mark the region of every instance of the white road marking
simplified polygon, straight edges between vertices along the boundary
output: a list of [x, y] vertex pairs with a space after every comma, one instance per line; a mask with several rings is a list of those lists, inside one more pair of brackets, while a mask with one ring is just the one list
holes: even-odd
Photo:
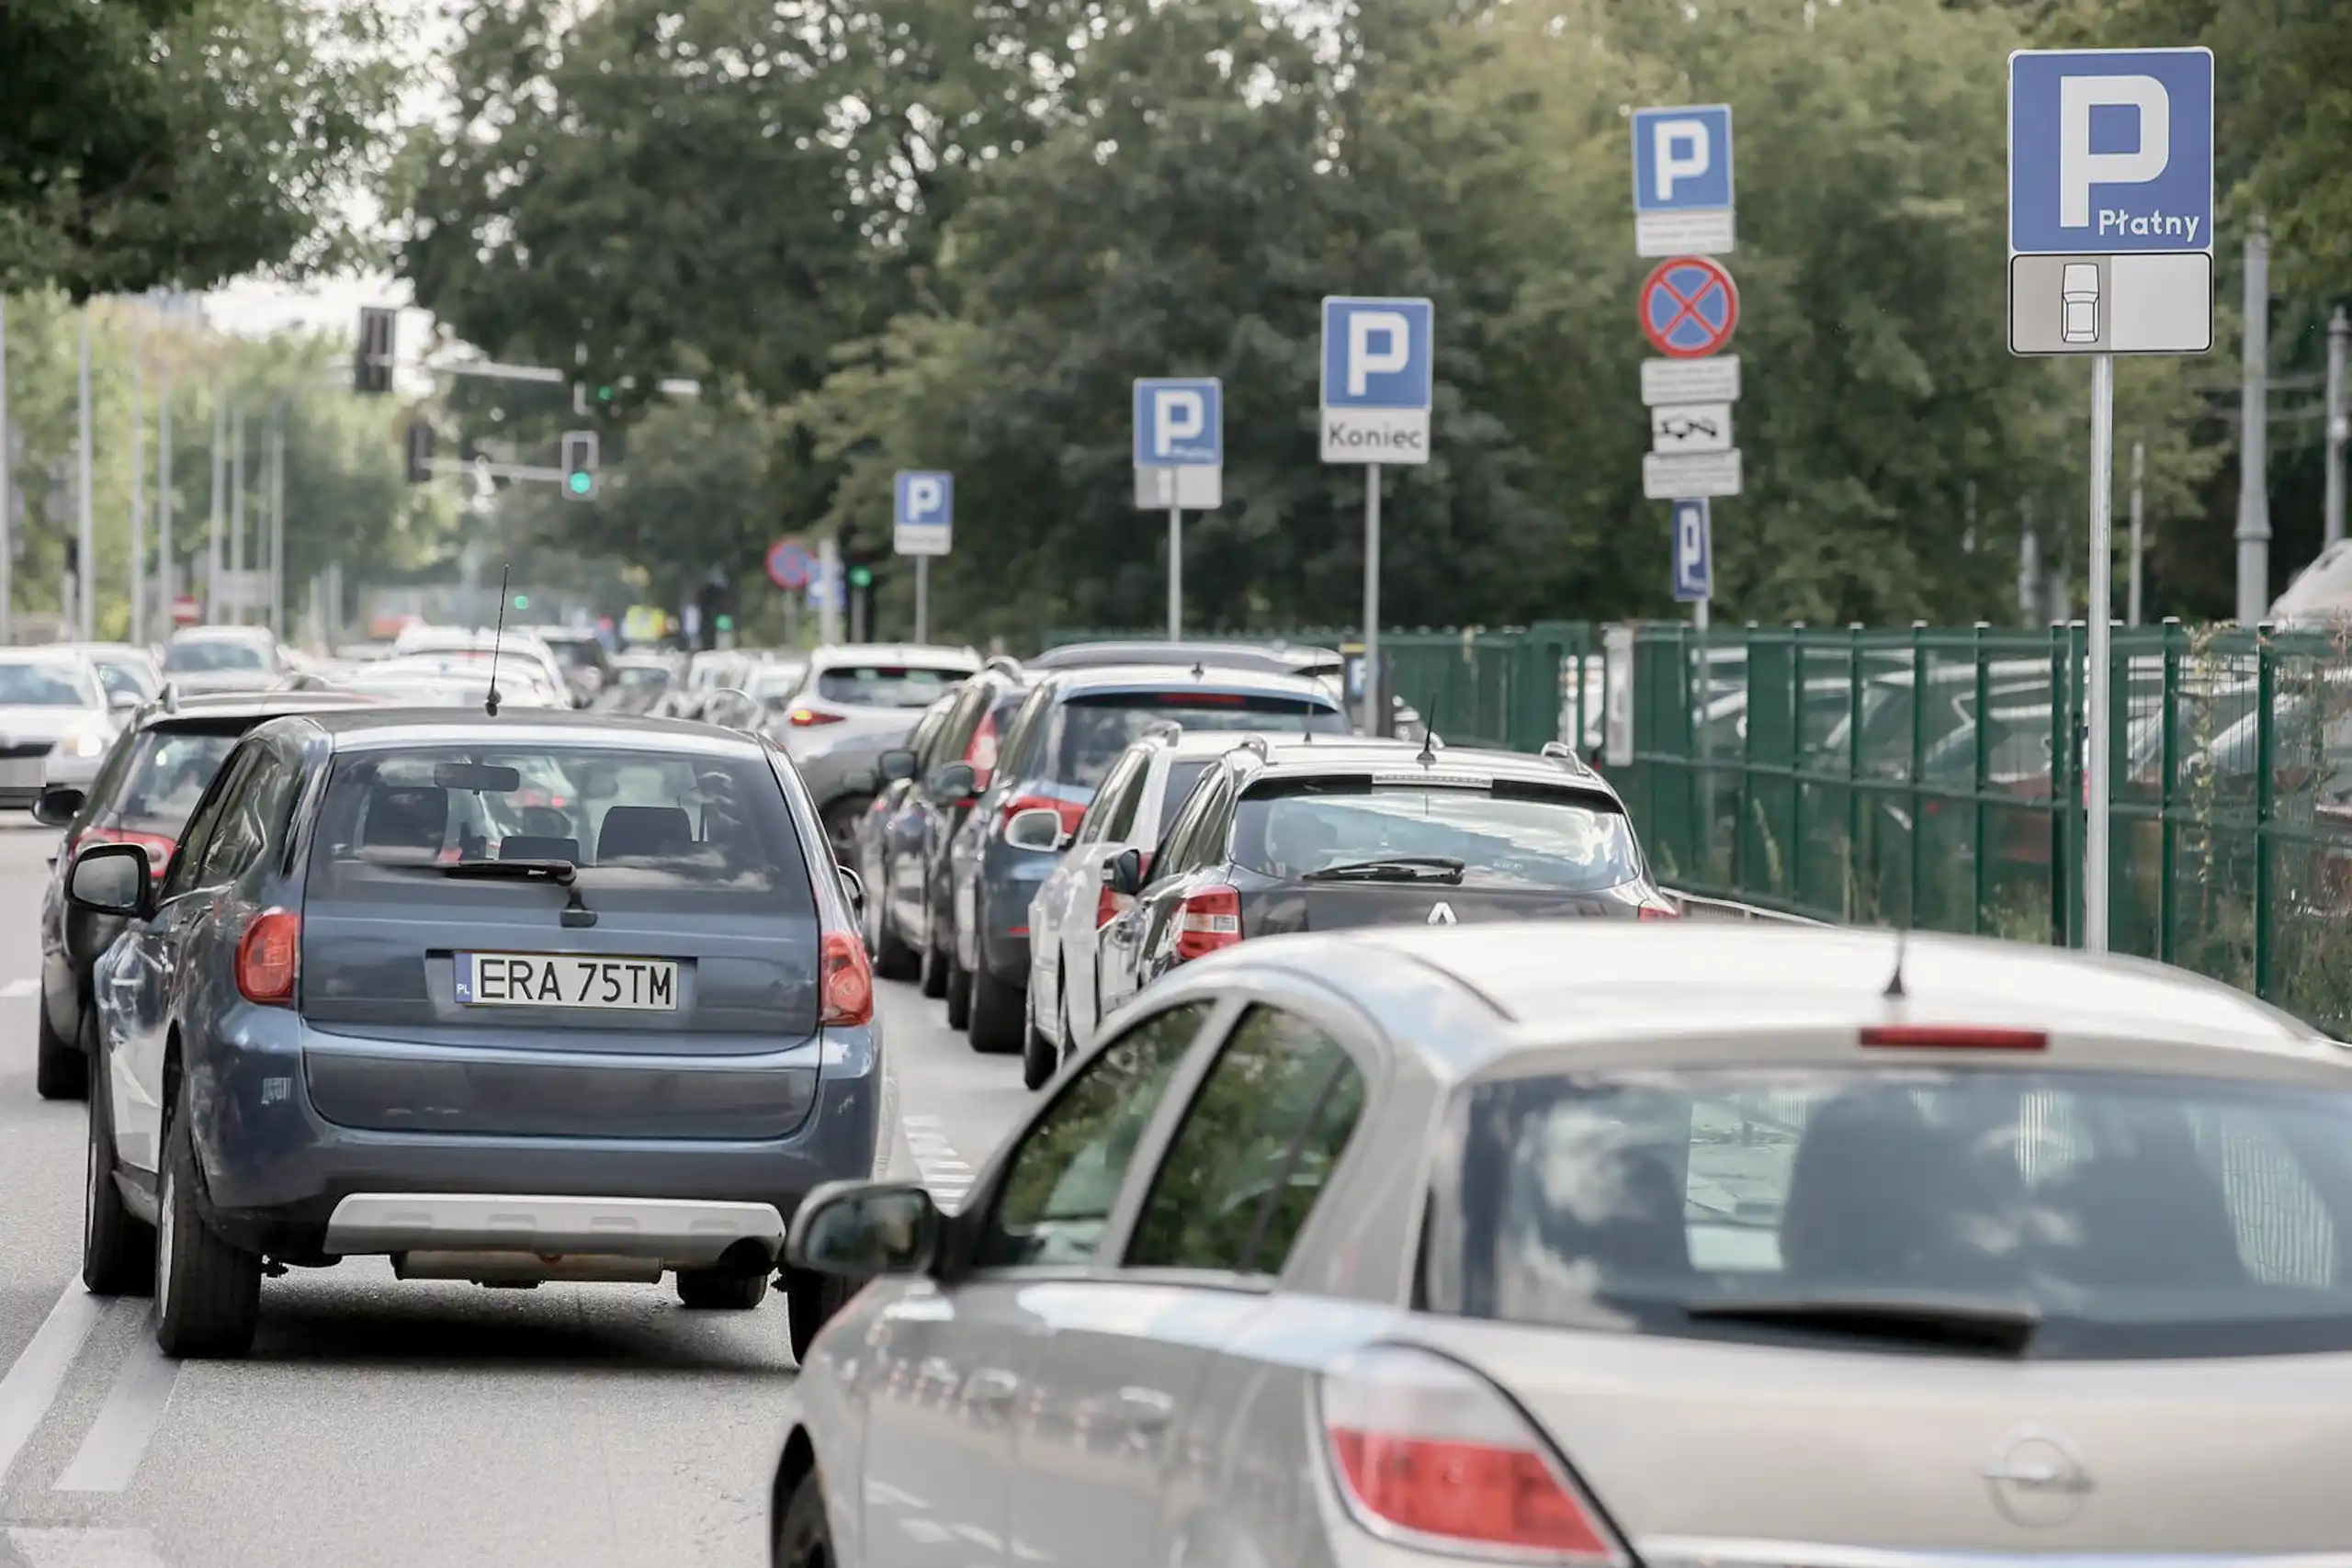
[[69, 1283], [44, 1322], [0, 1381], [0, 1482], [4, 1482], [10, 1468], [54, 1404], [83, 1346], [111, 1303], [88, 1292], [77, 1278]]
[[0, 984], [0, 999], [19, 999], [32, 997], [38, 992], [39, 981], [33, 978], [19, 978]]
[[121, 1492], [129, 1486], [164, 1416], [179, 1373], [179, 1363], [164, 1357], [156, 1348], [152, 1334], [141, 1332], [85, 1439], [53, 1489], [67, 1492]]
[[13, 1528], [6, 1531], [9, 1540], [34, 1568], [169, 1568], [154, 1549], [152, 1536], [145, 1530], [66, 1528]]
[[925, 1186], [944, 1207], [953, 1207], [967, 1194], [976, 1177], [975, 1169], [956, 1153], [944, 1134], [944, 1119], [936, 1115], [907, 1115], [902, 1118], [908, 1143]]

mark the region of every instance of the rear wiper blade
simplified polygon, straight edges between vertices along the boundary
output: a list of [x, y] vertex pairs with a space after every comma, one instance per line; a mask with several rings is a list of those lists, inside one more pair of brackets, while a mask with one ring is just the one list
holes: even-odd
[[1690, 1303], [1686, 1309], [1692, 1319], [1755, 1323], [2015, 1354], [2025, 1350], [2042, 1322], [2041, 1311], [2029, 1303], [1957, 1295], [1862, 1292], [1854, 1294], [1761, 1297]]
[[1440, 881], [1458, 884], [1466, 869], [1466, 862], [1457, 857], [1408, 855], [1386, 857], [1340, 863], [1303, 874], [1302, 881], [1370, 880]]
[[435, 863], [434, 867], [442, 875], [464, 878], [543, 880], [568, 886], [573, 883], [578, 868], [573, 862], [558, 859], [472, 860]]

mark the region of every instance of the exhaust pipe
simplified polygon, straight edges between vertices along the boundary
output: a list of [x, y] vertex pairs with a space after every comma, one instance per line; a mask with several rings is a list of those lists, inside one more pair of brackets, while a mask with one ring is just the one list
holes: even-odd
[[397, 1279], [469, 1281], [488, 1286], [526, 1288], [545, 1282], [658, 1283], [665, 1269], [661, 1259], [595, 1254], [541, 1255], [526, 1252], [472, 1251], [414, 1251], [393, 1255], [391, 1260]]

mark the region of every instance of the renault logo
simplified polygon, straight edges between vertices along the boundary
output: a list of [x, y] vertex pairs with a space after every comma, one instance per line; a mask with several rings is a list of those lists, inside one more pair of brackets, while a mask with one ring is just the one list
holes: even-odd
[[2013, 1523], [2029, 1527], [2052, 1527], [2071, 1521], [2096, 1486], [2078, 1450], [2065, 1437], [2046, 1427], [2028, 1426], [2012, 1432], [2000, 1445], [1990, 1465], [1981, 1472], [1990, 1488], [1996, 1507]]
[[1453, 925], [1457, 923], [1456, 918], [1448, 902], [1440, 901], [1432, 907], [1426, 922], [1430, 925]]

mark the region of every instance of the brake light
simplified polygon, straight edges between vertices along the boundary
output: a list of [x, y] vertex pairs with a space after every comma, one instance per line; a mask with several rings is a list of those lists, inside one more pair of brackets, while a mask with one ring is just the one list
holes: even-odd
[[1157, 699], [1159, 705], [1193, 707], [1205, 706], [1240, 707], [1248, 705], [1250, 699], [1243, 695], [1221, 693], [1188, 692], [1171, 692], [1159, 694]]
[[873, 979], [869, 962], [861, 940], [851, 932], [836, 931], [825, 933], [820, 949], [820, 1026], [847, 1027], [867, 1024], [873, 1018]]
[[1678, 920], [1683, 918], [1680, 909], [1661, 905], [1645, 905], [1637, 908], [1637, 919], [1641, 921], [1668, 920]]
[[1088, 808], [1085, 805], [1042, 795], [1023, 795], [1007, 800], [999, 808], [995, 826], [1000, 837], [1012, 818], [1023, 811], [1034, 809], [1046, 809], [1056, 812], [1064, 835], [1074, 835]]
[[1867, 1047], [1936, 1049], [1962, 1049], [2040, 1051], [2047, 1048], [2048, 1037], [2045, 1032], [2015, 1029], [1967, 1026], [1893, 1024], [1863, 1027], [1859, 1043]]
[[975, 770], [976, 788], [984, 790], [988, 786], [998, 754], [998, 736], [995, 714], [991, 712], [984, 716], [968, 743], [964, 760]]
[[1187, 962], [1236, 944], [1241, 940], [1238, 891], [1228, 886], [1204, 887], [1183, 899], [1179, 908], [1175, 953], [1178, 962]]
[[234, 968], [239, 989], [247, 1000], [263, 1005], [290, 1005], [294, 996], [300, 943], [300, 917], [291, 909], [271, 908], [254, 919], [240, 938]]
[[1430, 1353], [1403, 1347], [1377, 1346], [1351, 1354], [1319, 1377], [1317, 1403], [1326, 1442], [1341, 1498], [1358, 1525], [1400, 1544], [1486, 1558], [1552, 1564], [1624, 1565], [1628, 1557], [1593, 1506], [1523, 1416], [1489, 1383], [1462, 1366]]
[[75, 847], [101, 843], [134, 844], [147, 852], [151, 878], [160, 879], [164, 875], [176, 847], [175, 840], [169, 837], [121, 829], [93, 827], [85, 830]]
[[794, 728], [808, 728], [827, 725], [843, 721], [845, 716], [805, 707], [791, 708], [787, 716], [787, 722]]

